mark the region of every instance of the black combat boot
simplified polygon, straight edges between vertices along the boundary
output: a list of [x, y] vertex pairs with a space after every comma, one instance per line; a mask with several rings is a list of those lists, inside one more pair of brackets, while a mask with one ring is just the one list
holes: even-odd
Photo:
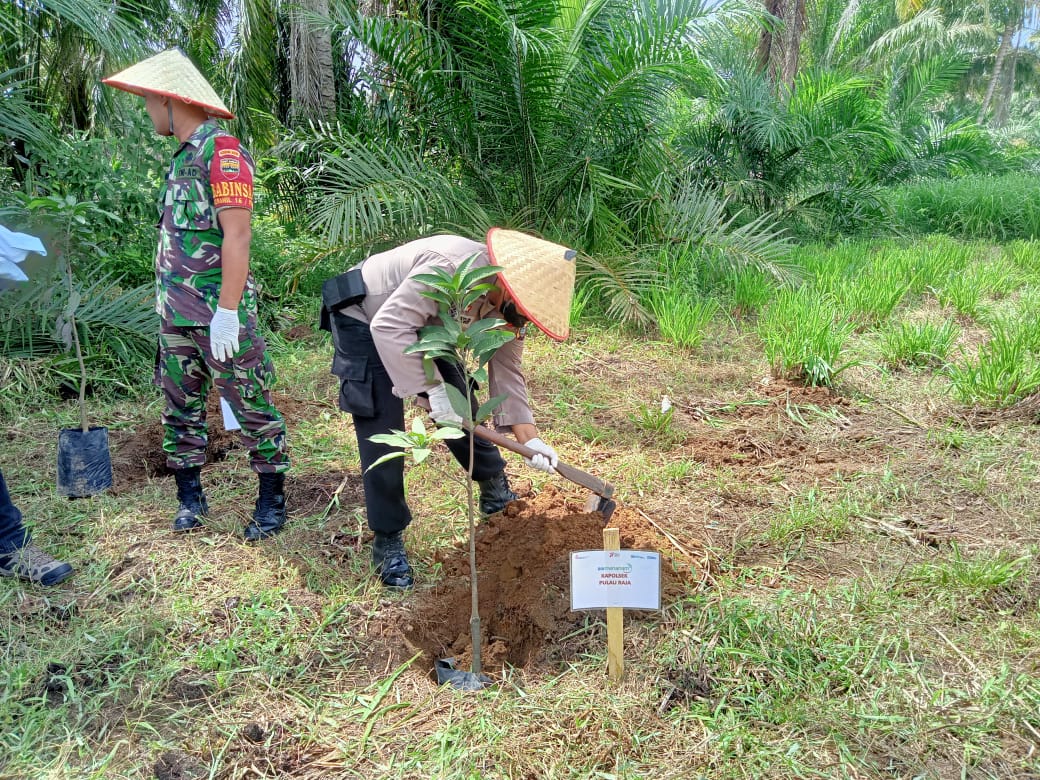
[[259, 492], [253, 517], [244, 532], [244, 538], [248, 541], [256, 541], [273, 536], [282, 529], [286, 521], [286, 504], [284, 490], [284, 473], [259, 473]]
[[410, 589], [414, 583], [412, 572], [407, 557], [401, 532], [390, 534], [376, 533], [372, 549], [372, 558], [376, 573], [387, 588]]
[[202, 518], [208, 515], [208, 506], [201, 482], [200, 466], [173, 470], [177, 486], [177, 495], [179, 502], [179, 508], [173, 520], [173, 531], [178, 532], [186, 532], [202, 526]]
[[479, 507], [482, 514], [486, 516], [502, 511], [510, 502], [519, 498], [510, 488], [506, 475], [503, 470], [490, 479], [478, 482], [480, 493]]

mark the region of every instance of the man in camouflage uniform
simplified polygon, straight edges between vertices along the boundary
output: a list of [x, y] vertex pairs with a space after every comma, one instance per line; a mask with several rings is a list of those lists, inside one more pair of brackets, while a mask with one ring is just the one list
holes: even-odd
[[159, 244], [156, 259], [157, 311], [161, 319], [156, 377], [165, 397], [163, 446], [176, 479], [180, 505], [172, 524], [176, 532], [200, 527], [208, 509], [200, 478], [207, 443], [206, 398], [213, 383], [242, 428], [243, 443], [250, 449], [252, 468], [259, 474], [259, 496], [244, 538], [254, 541], [276, 534], [285, 524], [284, 472], [288, 469], [284, 423], [269, 394], [275, 376], [263, 339], [257, 332], [256, 291], [249, 269], [250, 223], [253, 204], [253, 161], [237, 139], [221, 129], [211, 117], [234, 118], [211, 87], [180, 50], [167, 50], [104, 80], [106, 84], [143, 96], [146, 109], [159, 135], [176, 136], [181, 143], [173, 158], [159, 200]]

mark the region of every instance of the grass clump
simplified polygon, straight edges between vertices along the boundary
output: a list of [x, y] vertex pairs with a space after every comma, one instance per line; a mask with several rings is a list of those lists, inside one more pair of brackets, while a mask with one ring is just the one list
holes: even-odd
[[937, 596], [956, 593], [972, 596], [981, 596], [993, 591], [1011, 586], [1026, 574], [1033, 559], [1029, 555], [1015, 556], [1004, 550], [996, 552], [985, 552], [970, 556], [965, 556], [958, 545], [954, 545], [952, 554], [948, 559], [920, 564], [912, 569], [909, 581], [920, 584]]
[[942, 366], [952, 346], [961, 330], [953, 320], [948, 319], [938, 323], [930, 321], [902, 322], [896, 327], [883, 331], [881, 346], [883, 358], [888, 365], [894, 367], [908, 366], [918, 368]]
[[729, 275], [724, 279], [723, 284], [731, 302], [732, 312], [735, 317], [744, 318], [756, 315], [765, 307], [775, 294], [775, 284], [769, 276], [757, 269], [749, 267], [745, 267]]
[[839, 364], [842, 350], [853, 329], [851, 324], [841, 319], [831, 297], [810, 288], [788, 289], [781, 290], [773, 304], [766, 310], [758, 326], [758, 332], [763, 342], [766, 356], [774, 376], [803, 382], [808, 385], [831, 385], [842, 371], [849, 367], [849, 363]]
[[964, 404], [1003, 408], [1011, 405], [1040, 389], [1040, 358], [1030, 348], [1028, 323], [1013, 319], [994, 320], [991, 339], [982, 345], [976, 358], [963, 364], [950, 366], [948, 373], [955, 396]]
[[719, 303], [713, 298], [694, 296], [678, 288], [672, 287], [654, 293], [649, 300], [649, 307], [654, 316], [659, 330], [663, 338], [685, 349], [693, 350], [698, 348], [706, 336], [708, 328], [719, 311]]

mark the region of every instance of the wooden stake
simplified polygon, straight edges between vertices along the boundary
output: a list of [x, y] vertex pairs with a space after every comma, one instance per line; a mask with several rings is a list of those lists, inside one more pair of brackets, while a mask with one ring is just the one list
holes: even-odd
[[[617, 682], [622, 678], [624, 671], [623, 644], [623, 609], [619, 607], [607, 607], [606, 611], [608, 655], [607, 660], [608, 678], [612, 681]], [[619, 528], [603, 528], [604, 549], [610, 551], [620, 550], [620, 541]]]

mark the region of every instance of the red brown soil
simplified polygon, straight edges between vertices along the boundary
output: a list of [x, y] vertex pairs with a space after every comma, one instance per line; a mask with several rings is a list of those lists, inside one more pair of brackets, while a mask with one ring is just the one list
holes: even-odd
[[[162, 447], [164, 430], [158, 417], [143, 421], [134, 429], [108, 431], [113, 474], [112, 492], [116, 495], [139, 486], [150, 478], [168, 476], [172, 473], [166, 464], [166, 456]], [[232, 449], [242, 446], [239, 431], [228, 431], [223, 428], [218, 394], [212, 390], [207, 400], [208, 440], [206, 451], [206, 463], [213, 463], [225, 460]], [[275, 406], [291, 426], [298, 420], [312, 417], [314, 404], [297, 400], [281, 393], [272, 393]]]
[[[538, 660], [542, 648], [554, 644], [583, 623], [584, 614], [570, 611], [569, 558], [571, 551], [603, 548], [603, 515], [584, 511], [583, 505], [548, 485], [539, 495], [517, 501], [479, 525], [476, 540], [484, 670], [492, 672], [507, 665], [523, 667]], [[457, 669], [470, 668], [470, 596], [468, 544], [462, 544], [439, 557], [442, 568], [437, 584], [429, 590], [417, 592], [405, 634], [411, 644], [422, 649], [430, 660], [455, 656]], [[705, 577], [703, 550], [698, 541], [682, 540], [689, 555], [682, 553], [638, 512], [619, 506], [607, 524], [619, 528], [622, 548], [660, 551], [662, 555], [662, 604], [675, 600], [689, 583], [699, 582]]]

